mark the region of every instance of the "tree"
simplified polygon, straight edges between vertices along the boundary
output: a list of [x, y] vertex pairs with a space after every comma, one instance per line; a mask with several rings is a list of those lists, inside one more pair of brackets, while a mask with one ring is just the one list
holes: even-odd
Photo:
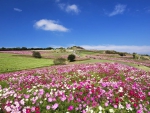
[[71, 54], [68, 56], [68, 60], [71, 62], [75, 61], [75, 55], [73, 54]]

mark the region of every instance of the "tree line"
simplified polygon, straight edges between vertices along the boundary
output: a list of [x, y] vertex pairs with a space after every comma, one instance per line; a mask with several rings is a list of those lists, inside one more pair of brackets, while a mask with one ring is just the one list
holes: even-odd
[[13, 50], [17, 51], [18, 49], [18, 51], [23, 50], [48, 50], [55, 49], [51, 47], [41, 48], [30, 48], [24, 47], [20, 47], [8, 48], [2, 47], [1, 46], [0, 51], [15, 51]]

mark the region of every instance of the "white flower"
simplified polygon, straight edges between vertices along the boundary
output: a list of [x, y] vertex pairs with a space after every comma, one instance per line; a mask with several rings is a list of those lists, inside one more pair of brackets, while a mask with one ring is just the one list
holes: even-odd
[[119, 92], [123, 92], [123, 88], [121, 87], [120, 86]]
[[26, 108], [25, 108], [21, 111], [23, 111], [23, 113], [26, 113]]
[[114, 110], [113, 109], [109, 109], [109, 111], [110, 113], [114, 113]]
[[14, 97], [17, 97], [17, 94], [15, 92]]
[[94, 113], [94, 111], [92, 110], [90, 110], [90, 113]]
[[123, 109], [124, 108], [123, 104], [122, 106], [120, 102], [119, 105], [119, 109]]
[[101, 112], [103, 108], [100, 106], [99, 105], [99, 109]]
[[40, 104], [44, 103], [42, 102], [44, 101], [40, 101]]
[[16, 101], [14, 103], [18, 109], [19, 106], [19, 103]]
[[33, 86], [33, 88], [36, 88], [36, 86]]

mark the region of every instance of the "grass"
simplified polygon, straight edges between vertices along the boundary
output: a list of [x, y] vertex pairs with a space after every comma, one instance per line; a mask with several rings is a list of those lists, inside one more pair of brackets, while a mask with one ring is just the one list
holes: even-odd
[[27, 69], [36, 68], [40, 67], [49, 66], [53, 64], [53, 60], [51, 59], [39, 59], [31, 57], [20, 56], [16, 56], [12, 54], [0, 53], [0, 73], [3, 73], [15, 71]]
[[150, 71], [150, 68], [142, 65], [132, 64], [134, 63], [128, 63], [120, 62], [120, 63], [128, 65], [133, 67], [147, 71]]

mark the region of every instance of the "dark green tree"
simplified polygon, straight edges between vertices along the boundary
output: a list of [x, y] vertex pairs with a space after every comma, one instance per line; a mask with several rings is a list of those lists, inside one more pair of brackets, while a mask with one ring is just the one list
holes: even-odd
[[71, 54], [68, 56], [68, 60], [71, 62], [75, 61], [75, 57], [77, 57], [73, 54]]

